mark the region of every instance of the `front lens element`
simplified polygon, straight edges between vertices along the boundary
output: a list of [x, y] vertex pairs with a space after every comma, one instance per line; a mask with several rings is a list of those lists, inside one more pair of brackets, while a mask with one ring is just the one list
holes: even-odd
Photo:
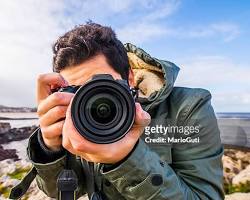
[[98, 123], [102, 124], [106, 124], [111, 122], [114, 119], [116, 115], [116, 107], [113, 101], [107, 98], [103, 97], [102, 97], [95, 100], [90, 107], [91, 111], [91, 115], [92, 119]]

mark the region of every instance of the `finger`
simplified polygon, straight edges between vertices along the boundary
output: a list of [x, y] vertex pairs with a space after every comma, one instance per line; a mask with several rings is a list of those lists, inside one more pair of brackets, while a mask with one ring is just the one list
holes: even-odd
[[124, 141], [122, 142], [126, 142], [128, 146], [134, 146], [135, 144], [142, 134], [144, 129], [144, 127], [137, 127], [133, 126], [130, 130], [125, 136], [122, 140]]
[[[79, 133], [75, 128], [72, 122], [71, 115], [71, 102], [69, 106], [68, 107], [66, 115], [66, 120], [63, 129], [63, 133], [67, 133], [67, 130], [72, 130], [72, 132], [67, 134], [71, 134], [70, 135], [71, 143], [73, 147], [76, 151], [94, 154], [100, 153], [100, 150], [103, 150], [105, 153], [105, 149], [110, 148], [110, 145], [104, 144], [99, 144], [93, 143], [87, 140], [82, 136]], [[128, 134], [127, 133], [128, 141], [122, 140], [124, 142], [131, 143], [129, 144], [134, 145], [142, 133], [145, 126], [149, 124], [150, 122], [150, 115], [141, 109], [140, 103], [136, 105], [137, 115], [136, 120], [140, 122], [137, 122], [137, 125], [133, 125], [133, 126]]]
[[65, 141], [63, 138], [62, 142], [63, 148], [67, 150], [69, 152], [74, 155], [76, 155], [76, 153], [72, 146], [67, 140], [67, 142], [63, 142]]
[[[93, 154], [97, 153], [100, 148], [106, 144], [99, 144], [93, 143], [84, 138], [78, 131], [73, 124], [71, 114], [71, 106], [72, 102], [71, 102], [67, 109], [65, 122], [63, 128], [63, 135], [65, 135], [70, 138], [70, 141], [73, 147], [76, 151], [83, 152], [91, 154]], [[70, 135], [70, 136], [67, 135], [71, 134]]]
[[67, 136], [67, 138], [69, 133], [70, 135], [70, 139], [72, 147], [75, 151], [88, 153], [90, 154], [94, 154], [98, 153], [98, 151], [102, 145], [103, 144], [96, 144], [91, 142], [87, 140], [82, 136], [80, 135], [73, 125], [69, 124], [67, 117], [64, 125], [63, 128], [63, 136]]
[[151, 116], [145, 111], [144, 111], [139, 103], [136, 103], [136, 108], [135, 121], [134, 126], [144, 127], [148, 125], [149, 125], [149, 124], [151, 120]]
[[62, 140], [59, 136], [58, 138], [49, 139], [45, 138], [43, 138], [44, 142], [49, 149], [54, 150], [56, 151], [60, 149], [62, 145]]
[[70, 102], [74, 95], [75, 94], [64, 92], [55, 92], [46, 98], [45, 100], [41, 101], [39, 105], [37, 110], [38, 116], [41, 116], [48, 112], [51, 109], [56, 106], [68, 106]]
[[71, 110], [73, 98], [71, 98], [66, 112], [66, 118], [70, 120], [72, 120], [71, 115]]
[[64, 78], [58, 73], [49, 73], [47, 74], [42, 74], [38, 76], [37, 81], [37, 104], [38, 104], [44, 99], [48, 97], [51, 93], [51, 87], [63, 87], [68, 85], [68, 84]]
[[67, 135], [65, 135], [63, 134], [62, 140], [62, 144], [63, 148], [70, 152], [71, 154], [75, 155], [79, 155], [79, 152], [78, 152], [74, 149], [70, 140]]
[[67, 106], [56, 106], [51, 109], [46, 113], [39, 118], [39, 122], [41, 127], [46, 127], [51, 125], [59, 121], [60, 120], [64, 119], [66, 115]]
[[50, 126], [41, 128], [42, 133], [45, 138], [50, 139], [57, 138], [61, 136], [62, 134], [63, 126], [65, 121], [63, 120], [61, 121], [60, 121], [51, 125]]

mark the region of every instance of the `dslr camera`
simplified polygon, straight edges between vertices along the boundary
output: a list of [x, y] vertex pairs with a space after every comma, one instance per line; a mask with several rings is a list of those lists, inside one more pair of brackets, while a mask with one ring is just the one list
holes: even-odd
[[122, 79], [116, 80], [109, 74], [99, 74], [94, 76], [91, 80], [80, 86], [71, 86], [63, 87], [58, 90], [60, 92], [65, 92], [76, 93], [73, 98], [71, 110], [72, 120], [75, 127], [82, 136], [88, 140], [95, 143], [102, 144], [113, 143], [123, 138], [133, 125], [135, 116], [135, 103], [137, 96], [137, 90], [130, 88], [127, 81]]

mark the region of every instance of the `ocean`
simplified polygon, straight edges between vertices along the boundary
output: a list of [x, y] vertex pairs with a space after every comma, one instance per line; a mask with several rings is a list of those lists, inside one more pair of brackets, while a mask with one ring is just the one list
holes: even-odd
[[[6, 122], [10, 123], [11, 127], [14, 128], [19, 128], [27, 126], [38, 125], [38, 117], [36, 113], [1, 113], [0, 111], [0, 123], [2, 122]], [[1, 119], [3, 118], [11, 118], [9, 119]]]
[[217, 118], [228, 118], [235, 119], [233, 118], [238, 119], [250, 119], [250, 113], [246, 112], [230, 112], [222, 113], [218, 112], [220, 113], [216, 113]]
[[218, 123], [221, 135], [221, 139], [222, 143], [229, 147], [233, 147], [244, 148], [250, 149], [250, 113], [218, 113], [216, 114], [218, 121]]
[[[6, 122], [10, 123], [11, 127], [14, 128], [18, 128], [30, 126], [40, 124], [38, 123], [37, 114], [35, 113], [0, 113], [0, 122]], [[17, 154], [20, 159], [24, 159], [27, 160], [28, 158], [26, 152], [27, 145], [28, 143], [28, 139], [24, 139], [26, 140], [16, 141], [15, 141], [5, 144], [2, 145], [4, 149], [15, 149], [17, 150]], [[11, 119], [7, 119], [1, 120], [2, 117], [6, 118], [10, 118]]]

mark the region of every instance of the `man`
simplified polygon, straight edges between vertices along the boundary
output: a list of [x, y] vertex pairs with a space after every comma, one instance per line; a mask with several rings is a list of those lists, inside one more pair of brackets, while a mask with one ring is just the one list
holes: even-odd
[[[33, 164], [34, 168], [21, 183], [12, 190], [11, 198], [18, 198], [26, 191], [32, 179], [36, 176], [38, 187], [50, 197], [56, 197], [58, 192], [56, 186], [58, 176], [65, 164], [65, 152], [63, 148], [75, 155], [70, 164], [77, 174], [79, 181], [77, 192], [77, 197], [86, 193], [86, 180], [84, 179], [82, 159], [94, 163], [96, 188], [103, 193], [103, 198], [116, 200], [129, 199], [147, 200], [176, 199], [224, 199], [222, 184], [222, 169], [221, 158], [223, 150], [220, 140], [219, 132], [215, 115], [210, 103], [211, 96], [208, 91], [201, 89], [196, 89], [173, 87], [179, 68], [172, 63], [154, 58], [141, 49], [131, 44], [122, 45], [111, 28], [90, 22], [73, 29], [58, 39], [53, 48], [54, 55], [53, 62], [54, 73], [40, 75], [38, 79], [37, 94], [38, 111], [40, 127], [29, 139], [28, 154]], [[73, 94], [62, 92], [51, 93], [51, 89], [71, 85], [82, 85], [92, 78], [96, 74], [110, 74], [116, 79], [126, 79], [131, 87], [139, 88], [139, 97], [136, 106], [135, 123], [126, 136], [117, 142], [109, 144], [95, 144], [83, 138], [77, 131], [72, 123], [70, 111]], [[178, 128], [193, 127], [197, 131], [170, 133], [177, 141], [172, 139], [165, 144], [152, 144], [153, 139], [145, 139], [144, 127], [165, 126]], [[199, 138], [198, 142], [182, 144], [177, 143], [188, 137], [192, 139]]]

